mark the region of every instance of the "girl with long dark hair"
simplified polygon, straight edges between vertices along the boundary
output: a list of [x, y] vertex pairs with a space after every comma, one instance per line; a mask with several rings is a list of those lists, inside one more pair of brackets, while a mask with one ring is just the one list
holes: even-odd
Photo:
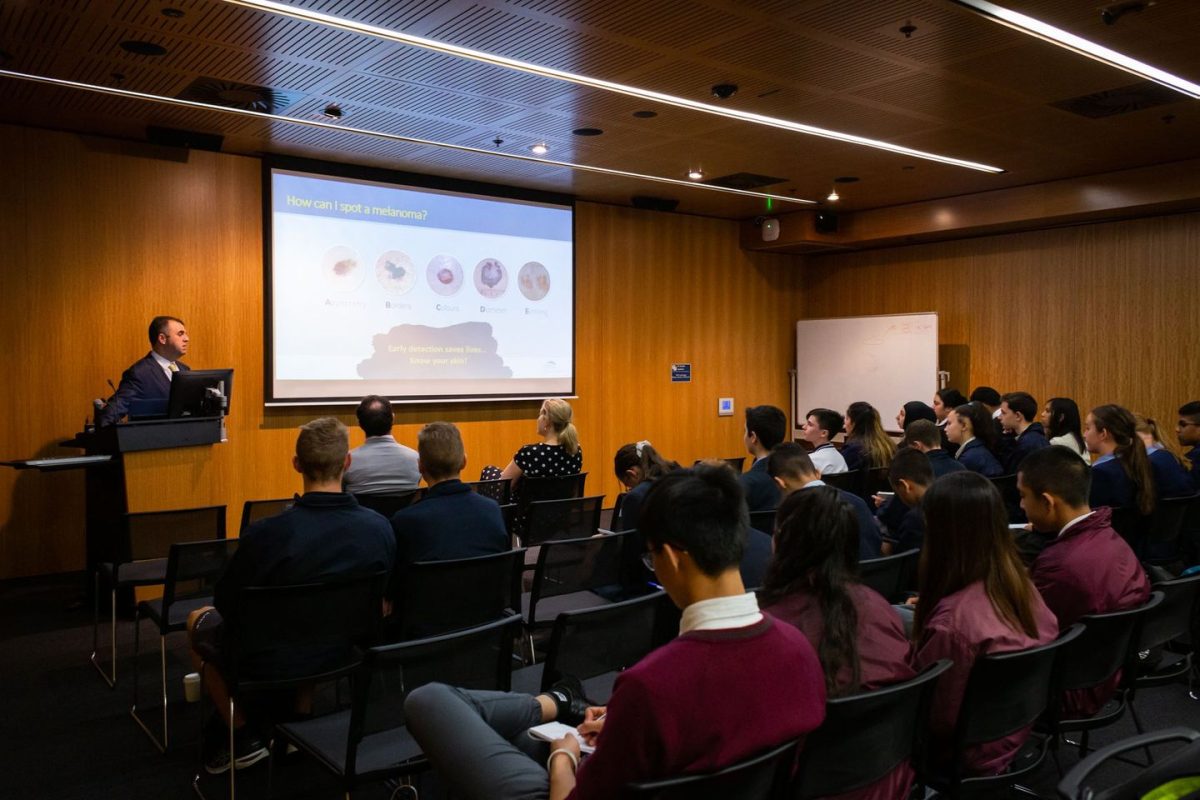
[[614, 457], [614, 471], [618, 480], [629, 490], [622, 501], [619, 520], [619, 527], [613, 530], [636, 530], [642, 501], [655, 480], [680, 467], [678, 463], [664, 459], [654, 448], [649, 441], [644, 440], [636, 443], [628, 443], [619, 448]]
[[949, 416], [945, 432], [950, 442], [959, 446], [954, 457], [970, 470], [988, 477], [995, 477], [1003, 474], [1003, 468], [993, 452], [996, 434], [992, 419], [981, 403], [971, 402], [957, 407]]
[[1081, 418], [1077, 403], [1069, 398], [1056, 397], [1050, 399], [1044, 406], [1041, 416], [1041, 420], [1050, 444], [1067, 447], [1081, 456], [1085, 462], [1091, 462], [1083, 439]]
[[1143, 515], [1149, 515], [1155, 510], [1158, 496], [1153, 472], [1143, 440], [1137, 435], [1135, 418], [1129, 410], [1114, 404], [1107, 404], [1095, 408], [1087, 415], [1083, 435], [1088, 450], [1098, 457], [1092, 464], [1092, 480], [1088, 503], [1094, 508], [1102, 506], [1117, 507], [1134, 507]]

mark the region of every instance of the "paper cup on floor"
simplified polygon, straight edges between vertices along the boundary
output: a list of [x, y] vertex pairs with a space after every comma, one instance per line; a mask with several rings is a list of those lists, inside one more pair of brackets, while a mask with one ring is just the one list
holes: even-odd
[[185, 697], [187, 702], [192, 703], [200, 702], [201, 696], [201, 678], [199, 673], [193, 672], [185, 675], [183, 679]]

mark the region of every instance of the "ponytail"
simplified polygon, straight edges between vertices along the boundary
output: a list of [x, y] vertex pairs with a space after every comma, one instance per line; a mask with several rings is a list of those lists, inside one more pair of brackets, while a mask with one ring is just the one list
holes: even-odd
[[577, 430], [571, 420], [573, 413], [571, 407], [566, 401], [559, 398], [548, 398], [543, 402], [543, 407], [549, 422], [556, 434], [559, 443], [568, 455], [573, 456], [579, 451], [579, 442]]
[[569, 421], [564, 428], [558, 432], [558, 439], [560, 444], [568, 455], [573, 456], [579, 451], [579, 442], [576, 426]]
[[1154, 477], [1144, 443], [1136, 433], [1136, 422], [1132, 413], [1124, 408], [1110, 403], [1091, 410], [1096, 427], [1108, 433], [1116, 444], [1115, 456], [1135, 488], [1135, 504], [1141, 515], [1149, 515], [1155, 510], [1157, 500]]

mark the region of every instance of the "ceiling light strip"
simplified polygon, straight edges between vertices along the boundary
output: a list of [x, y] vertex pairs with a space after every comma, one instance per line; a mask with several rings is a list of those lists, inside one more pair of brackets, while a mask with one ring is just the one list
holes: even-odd
[[169, 105], [239, 115], [248, 117], [384, 139], [392, 141], [440, 148], [486, 156], [502, 158], [630, 179], [654, 182], [689, 188], [799, 204], [816, 204], [813, 200], [706, 184], [698, 184], [692, 181], [638, 173], [629, 171], [491, 150], [482, 148], [424, 139], [354, 127], [324, 121], [289, 117], [271, 113], [231, 107], [67, 80], [0, 69], [0, 78], [10, 78], [66, 88], [86, 91], [137, 100], [143, 100]]
[[1193, 98], [1200, 99], [1200, 85], [1053, 26], [1034, 18], [983, 0], [950, 0], [958, 5], [968, 8], [987, 19], [1111, 66], [1158, 83]]
[[228, 3], [355, 33], [367, 35], [517, 71], [572, 83], [667, 105], [785, 130], [873, 148], [922, 159], [989, 173], [1003, 173], [1003, 168], [910, 148], [879, 140], [759, 114], [723, 107], [531, 63], [354, 21], [269, 0], [223, 0]]

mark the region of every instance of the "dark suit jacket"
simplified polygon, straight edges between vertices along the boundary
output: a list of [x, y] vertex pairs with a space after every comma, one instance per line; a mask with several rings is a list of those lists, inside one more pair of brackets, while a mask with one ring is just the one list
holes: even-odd
[[1043, 427], [1040, 423], [1034, 422], [1023, 432], [1013, 440], [1012, 448], [1008, 451], [1004, 464], [1005, 474], [1015, 474], [1018, 470], [1021, 461], [1029, 454], [1049, 446]]
[[762, 587], [772, 554], [772, 540], [770, 535], [754, 528], [748, 530], [742, 558], [739, 567], [744, 587], [748, 591]]
[[756, 461], [747, 472], [743, 473], [740, 478], [750, 512], [774, 510], [779, 504], [781, 499], [779, 487], [767, 471], [767, 459], [763, 458]]
[[[165, 404], [170, 394], [170, 381], [153, 356], [151, 351], [145, 356], [126, 369], [122, 375], [117, 391], [109, 400], [99, 417], [98, 424], [107, 425], [116, 423], [128, 413], [132, 402], [136, 401], [161, 400]], [[190, 370], [189, 366], [180, 362], [176, 362], [181, 371]]]
[[396, 571], [401, 572], [409, 564], [420, 561], [441, 561], [487, 555], [507, 551], [511, 546], [499, 506], [496, 501], [473, 492], [469, 486], [456, 479], [438, 483], [428, 489], [422, 500], [396, 513], [391, 521], [397, 544]]

